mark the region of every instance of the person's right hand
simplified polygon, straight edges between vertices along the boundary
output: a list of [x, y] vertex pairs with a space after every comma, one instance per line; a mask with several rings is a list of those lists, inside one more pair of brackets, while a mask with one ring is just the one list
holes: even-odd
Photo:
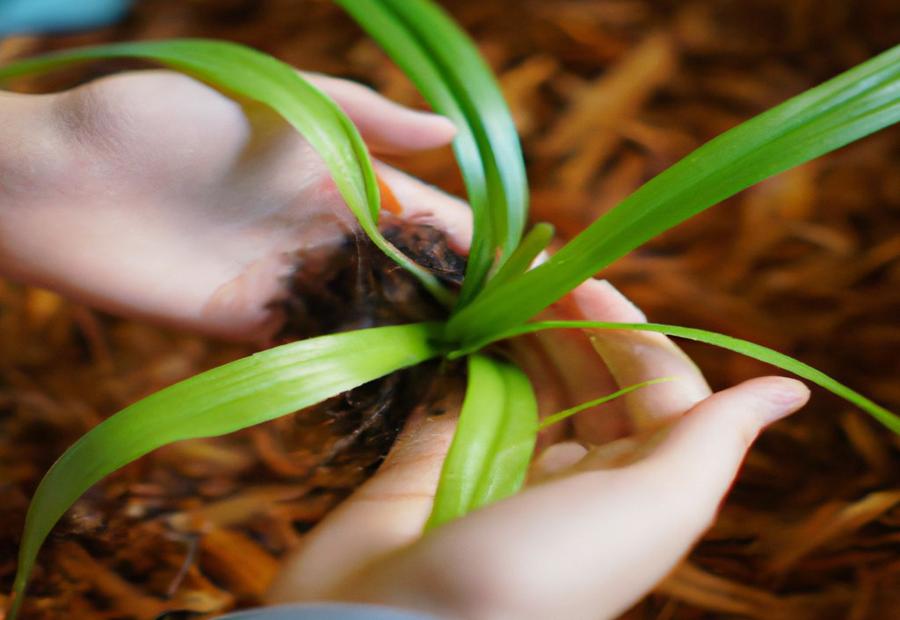
[[[0, 275], [52, 289], [102, 309], [234, 339], [264, 340], [278, 325], [267, 305], [281, 294], [295, 252], [337, 242], [356, 226], [320, 158], [297, 132], [273, 112], [256, 103], [238, 103], [196, 80], [169, 71], [140, 71], [111, 76], [65, 92], [41, 96], [0, 93]], [[456, 130], [448, 119], [396, 105], [360, 84], [319, 75], [305, 76], [338, 102], [360, 129], [372, 152], [397, 154], [443, 146], [451, 141]], [[404, 219], [435, 224], [447, 233], [454, 248], [464, 252], [470, 236], [470, 216], [465, 204], [383, 164], [377, 164], [381, 180], [392, 189]]]
[[[272, 603], [331, 600], [377, 603], [429, 612], [439, 618], [466, 620], [596, 620], [616, 617], [652, 589], [690, 549], [711, 523], [750, 445], [765, 426], [803, 406], [810, 393], [800, 381], [778, 377], [758, 378], [712, 394], [695, 364], [665, 336], [641, 332], [589, 331], [590, 342], [580, 330], [555, 331], [521, 341], [514, 357], [530, 375], [545, 415], [633, 384], [660, 377], [678, 377], [676, 381], [648, 386], [578, 417], [566, 442], [543, 436], [543, 448], [533, 466], [530, 485], [516, 495], [421, 535], [432, 505], [444, 457], [452, 439], [460, 397], [438, 405], [444, 416], [415, 415], [378, 472], [312, 531], [286, 563], [269, 597]], [[551, 310], [560, 319], [642, 322], [645, 316], [608, 283], [591, 279]]]

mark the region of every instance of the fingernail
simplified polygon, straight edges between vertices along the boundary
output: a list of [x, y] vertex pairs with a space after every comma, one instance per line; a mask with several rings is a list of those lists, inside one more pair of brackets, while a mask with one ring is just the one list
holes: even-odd
[[763, 414], [767, 424], [797, 411], [808, 401], [810, 394], [809, 388], [800, 381], [781, 377], [765, 379], [766, 384], [761, 396], [772, 406]]

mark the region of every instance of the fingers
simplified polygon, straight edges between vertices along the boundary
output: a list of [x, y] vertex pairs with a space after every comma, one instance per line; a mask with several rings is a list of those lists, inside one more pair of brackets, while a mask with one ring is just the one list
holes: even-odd
[[384, 563], [366, 570], [352, 585], [361, 598], [413, 607], [454, 617], [519, 618], [612, 618], [629, 607], [664, 577], [705, 530], [732, 481], [750, 443], [763, 426], [801, 407], [809, 394], [801, 383], [786, 379], [768, 378], [750, 381], [707, 398], [685, 415], [648, 460], [622, 469], [582, 472], [530, 488], [521, 494], [442, 527]]
[[563, 441], [549, 446], [539, 454], [532, 464], [529, 479], [529, 483], [539, 483], [555, 476], [566, 472], [583, 460], [587, 453], [587, 449], [578, 442], [570, 441]]
[[[581, 330], [552, 330], [533, 334], [534, 347], [540, 349], [551, 363], [551, 371], [528, 372], [539, 394], [554, 387], [562, 394], [563, 399], [554, 410], [541, 410], [541, 415], [550, 415], [562, 409], [595, 399], [616, 390], [616, 382], [602, 359], [598, 357], [590, 342]], [[574, 417], [573, 422], [576, 436], [585, 441], [598, 444], [616, 439], [627, 433], [629, 427], [624, 405], [619, 401], [613, 401], [587, 410]], [[586, 318], [570, 296], [554, 305], [542, 314], [541, 320], [576, 320]], [[540, 466], [533, 472], [537, 480], [543, 477]], [[593, 315], [594, 320], [614, 320], [605, 316]], [[562, 425], [554, 425], [550, 430], [559, 430]], [[545, 258], [539, 255], [538, 260]]]
[[375, 152], [386, 154], [394, 154], [435, 148], [448, 145], [453, 139], [457, 131], [452, 122], [443, 116], [411, 109], [391, 101], [364, 85], [350, 81], [313, 73], [303, 73], [304, 77], [335, 100], [356, 125], [366, 141]]
[[468, 253], [472, 232], [472, 217], [471, 210], [463, 201], [417, 179], [381, 162], [374, 162], [379, 178], [389, 186], [400, 208], [399, 216], [412, 222], [434, 226], [445, 233], [451, 246], [454, 250], [464, 254]]
[[683, 494], [685, 503], [698, 513], [699, 521], [705, 524], [711, 519], [722, 497], [728, 490], [749, 447], [764, 427], [802, 407], [809, 399], [809, 389], [798, 380], [779, 377], [765, 377], [751, 380], [712, 395], [697, 405], [674, 426], [652, 455], [634, 467], [644, 475]]
[[[615, 381], [601, 359], [596, 354], [584, 334], [578, 330], [554, 330], [536, 334], [536, 340], [546, 352], [556, 369], [554, 375], [533, 376], [537, 390], [544, 390], [549, 378], [557, 378], [565, 396], [565, 403], [558, 410], [599, 398], [616, 390]], [[622, 436], [628, 432], [628, 422], [622, 402], [613, 401], [586, 410], [574, 417], [573, 422], [576, 434], [580, 439], [593, 443], [602, 443]], [[570, 315], [562, 315], [555, 309], [547, 314], [549, 318], [570, 318]], [[549, 410], [548, 415], [557, 412]]]
[[[661, 334], [632, 331], [589, 330], [596, 350], [621, 388], [656, 378], [675, 376], [678, 380], [646, 387], [627, 395], [625, 400], [635, 431], [640, 432], [658, 427], [666, 421], [683, 413], [710, 394], [709, 387], [696, 365], [670, 340]], [[646, 322], [646, 316], [607, 281], [588, 280], [572, 293], [573, 313], [584, 319], [616, 322], [637, 323]]]
[[[378, 472], [320, 524], [306, 539], [303, 546], [287, 559], [277, 581], [268, 595], [269, 602], [286, 602], [327, 598], [337, 585], [364, 565], [411, 542], [419, 537], [430, 512], [442, 465], [456, 426], [456, 415], [432, 416], [420, 411], [409, 420], [406, 428]], [[458, 413], [461, 402], [461, 389], [452, 389], [436, 407]]]

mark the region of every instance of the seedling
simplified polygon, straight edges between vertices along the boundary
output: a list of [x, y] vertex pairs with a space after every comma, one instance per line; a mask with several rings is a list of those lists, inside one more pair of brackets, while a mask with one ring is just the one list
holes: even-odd
[[[183, 40], [118, 44], [45, 55], [0, 68], [0, 80], [45, 72], [78, 62], [117, 57], [154, 61], [193, 76], [226, 92], [267, 105], [300, 131], [323, 158], [341, 194], [363, 230], [380, 249], [414, 275], [447, 309], [446, 321], [373, 328], [317, 337], [267, 350], [198, 375], [145, 398], [99, 424], [65, 452], [44, 477], [31, 501], [20, 551], [12, 618], [16, 615], [40, 546], [65, 511], [91, 486], [111, 472], [161, 446], [185, 439], [222, 435], [296, 411], [396, 371], [435, 358], [468, 358], [468, 384], [456, 435], [446, 459], [428, 527], [434, 527], [516, 492], [523, 483], [539, 429], [534, 389], [525, 374], [513, 362], [493, 357], [484, 348], [495, 342], [537, 330], [585, 328], [650, 331], [707, 343], [755, 358], [802, 377], [848, 400], [896, 433], [900, 433], [900, 417], [808, 365], [760, 345], [699, 329], [657, 324], [628, 324], [581, 321], [530, 322], [537, 314], [615, 260], [684, 220], [764, 179], [861, 138], [900, 120], [900, 45], [714, 139], [638, 189], [536, 268], [528, 267], [550, 241], [552, 229], [539, 223], [526, 236], [528, 189], [522, 153], [510, 114], [493, 76], [468, 37], [430, 0], [336, 0], [375, 38], [410, 77], [435, 110], [453, 119], [458, 129], [454, 147], [474, 216], [474, 232], [464, 283], [458, 295], [392, 245], [379, 231], [380, 193], [369, 155], [357, 129], [338, 106], [284, 63], [249, 48], [221, 41]], [[580, 409], [575, 407], [550, 418], [560, 419]], [[622, 389], [608, 399], [645, 385]]]

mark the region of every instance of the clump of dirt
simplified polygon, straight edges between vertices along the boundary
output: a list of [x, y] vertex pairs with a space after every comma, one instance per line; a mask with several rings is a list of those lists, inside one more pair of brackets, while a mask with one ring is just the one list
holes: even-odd
[[[289, 296], [275, 303], [285, 318], [283, 327], [277, 337], [277, 344], [327, 334], [374, 327], [446, 319], [446, 311], [411, 274], [391, 260], [364, 235], [360, 233], [345, 237], [344, 242], [315, 252], [300, 254], [288, 286]], [[307, 454], [310, 475], [323, 467], [368, 473], [383, 459], [413, 408], [441, 395], [443, 387], [440, 375], [448, 369], [445, 362], [431, 362], [396, 372], [303, 411], [286, 441], [292, 446], [292, 451]], [[444, 235], [433, 227], [408, 223], [386, 215], [381, 223], [384, 236], [408, 256], [431, 271], [451, 289], [461, 284], [466, 261], [448, 246]]]
[[[275, 303], [286, 318], [278, 339], [282, 342], [324, 334], [371, 327], [434, 320], [445, 318], [446, 311], [429, 293], [422, 288], [414, 277], [389, 258], [364, 235], [360, 233], [346, 236], [343, 243], [316, 252], [300, 254], [289, 284], [290, 296]], [[432, 227], [407, 223], [390, 215], [382, 218], [382, 232], [388, 240], [416, 262], [431, 271], [446, 285], [457, 287], [462, 283], [465, 259], [448, 247], [444, 234]]]

